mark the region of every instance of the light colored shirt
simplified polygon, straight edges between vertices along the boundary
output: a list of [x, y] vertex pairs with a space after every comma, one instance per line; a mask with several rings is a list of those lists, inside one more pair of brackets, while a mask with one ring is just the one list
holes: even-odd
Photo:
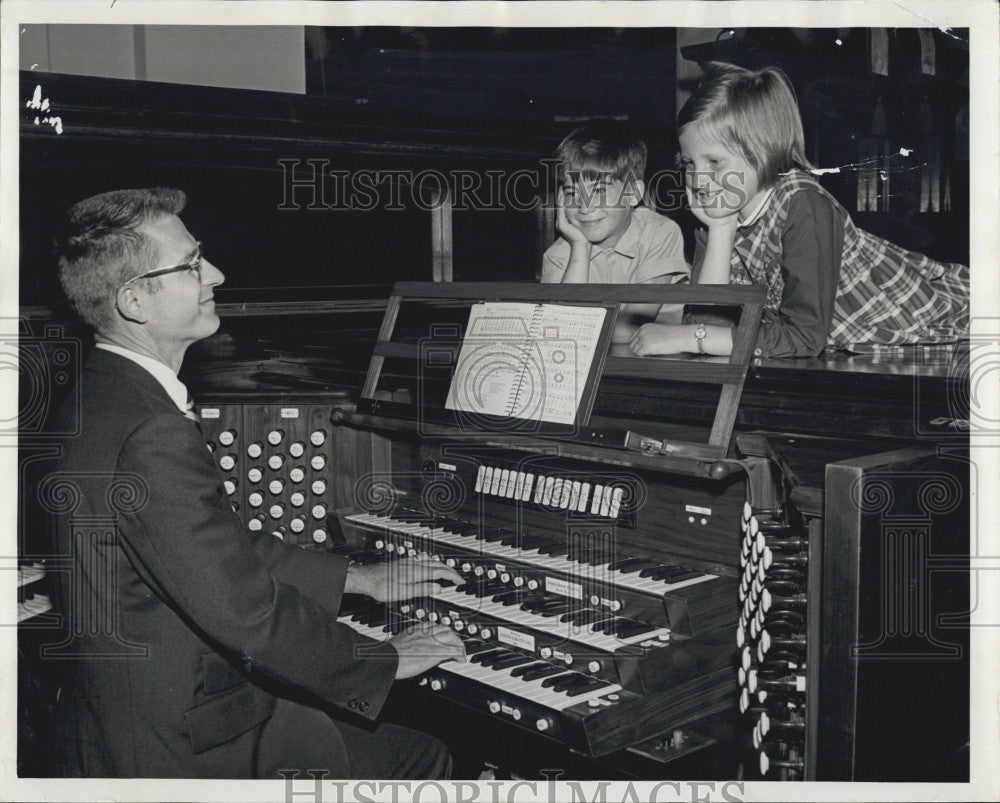
[[161, 385], [181, 412], [188, 414], [188, 408], [187, 404], [189, 397], [187, 388], [178, 378], [175, 372], [165, 364], [155, 359], [114, 344], [99, 342], [96, 347], [109, 351], [131, 360], [151, 374]]
[[[674, 221], [646, 207], [639, 206], [634, 209], [627, 230], [612, 248], [591, 248], [589, 283], [637, 284], [642, 283], [674, 283], [688, 279], [689, 267], [683, 256], [683, 236], [679, 227]], [[569, 260], [571, 248], [569, 242], [560, 236], [544, 253], [541, 282], [546, 283], [557, 283], [561, 281]]]

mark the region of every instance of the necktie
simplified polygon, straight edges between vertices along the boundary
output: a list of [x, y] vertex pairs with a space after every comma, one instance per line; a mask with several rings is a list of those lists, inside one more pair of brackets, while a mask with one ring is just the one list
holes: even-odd
[[188, 395], [184, 416], [197, 423], [199, 422], [199, 417], [194, 409], [194, 401], [190, 395]]

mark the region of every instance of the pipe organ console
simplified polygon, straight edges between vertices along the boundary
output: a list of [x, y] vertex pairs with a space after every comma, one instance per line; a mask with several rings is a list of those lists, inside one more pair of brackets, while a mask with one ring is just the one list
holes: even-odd
[[[466, 581], [429, 597], [386, 606], [350, 599], [339, 620], [376, 640], [425, 621], [450, 627], [466, 642], [467, 663], [446, 662], [400, 687], [399, 695], [432, 707], [431, 719], [413, 723], [453, 741], [463, 716], [474, 716], [506, 746], [500, 760], [518, 750], [558, 750], [613, 777], [709, 777], [693, 757], [721, 750], [734, 761], [709, 770], [720, 778], [783, 780], [962, 780], [968, 773], [969, 468], [963, 436], [928, 428], [946, 401], [952, 411], [957, 389], [920, 378], [853, 371], [849, 378], [883, 394], [857, 397], [863, 440], [844, 436], [836, 393], [852, 398], [834, 364], [767, 367], [699, 360], [636, 360], [601, 353], [589, 418], [570, 427], [513, 432], [486, 416], [482, 427], [454, 426], [435, 372], [407, 368], [428, 346], [405, 302], [409, 292], [423, 305], [444, 294], [440, 320], [451, 320], [464, 292], [489, 300], [520, 286], [398, 285], [384, 324], [361, 396], [353, 403], [340, 392], [196, 393], [201, 428], [235, 511], [245, 526], [311, 549], [335, 550], [365, 563], [421, 554], [455, 568]], [[56, 556], [33, 559], [18, 569], [22, 650], [34, 651], [58, 638], [59, 613], [47, 610], [43, 570], [59, 569]], [[786, 401], [767, 428], [737, 423], [774, 404], [775, 387]], [[926, 382], [899, 420], [900, 392], [912, 393], [914, 380]], [[924, 443], [900, 435], [922, 429], [931, 433]], [[568, 301], [585, 304], [587, 290], [575, 290]], [[748, 368], [753, 381], [741, 397]]]

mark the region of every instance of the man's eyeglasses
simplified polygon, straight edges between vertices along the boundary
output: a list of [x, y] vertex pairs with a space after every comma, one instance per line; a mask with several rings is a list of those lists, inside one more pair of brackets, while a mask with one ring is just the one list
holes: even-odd
[[133, 277], [121, 284], [121, 287], [138, 280], [152, 278], [186, 270], [194, 273], [200, 282], [202, 266], [203, 256], [201, 248], [202, 244], [199, 241], [196, 245], [196, 253], [190, 260], [173, 266], [155, 269]]

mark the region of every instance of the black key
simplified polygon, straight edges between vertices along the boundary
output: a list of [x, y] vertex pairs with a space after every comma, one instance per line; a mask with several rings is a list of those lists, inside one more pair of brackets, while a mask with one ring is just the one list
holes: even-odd
[[499, 661], [514, 657], [520, 657], [520, 654], [502, 648], [495, 653], [486, 654], [479, 663], [485, 667], [491, 667]]
[[588, 684], [580, 686], [567, 690], [566, 694], [571, 697], [579, 695], [595, 689], [605, 687], [611, 685], [610, 682], [595, 678], [588, 678]]
[[523, 550], [529, 550], [541, 547], [551, 542], [550, 540], [542, 536], [531, 534], [527, 532], [522, 532], [521, 544]]
[[487, 651], [479, 652], [473, 655], [470, 659], [471, 662], [476, 663], [481, 663], [490, 656], [493, 655], [499, 656], [503, 651], [494, 647]]
[[543, 668], [538, 669], [527, 672], [522, 676], [525, 681], [532, 681], [558, 674], [560, 675], [566, 673], [563, 667], [554, 666], [550, 664], [545, 664]]
[[566, 601], [550, 606], [545, 606], [540, 612], [541, 615], [547, 617], [552, 617], [566, 613], [574, 608], [574, 603], [567, 601]]
[[644, 568], [639, 571], [639, 576], [642, 578], [649, 578], [668, 568], [661, 564], [657, 564], [653, 566]]
[[639, 559], [631, 557], [621, 557], [609, 564], [607, 568], [610, 570], [617, 570], [621, 568], [621, 567]]
[[625, 574], [629, 574], [641, 571], [642, 570], [655, 568], [660, 566], [660, 564], [648, 560], [643, 559], [635, 561], [637, 562], [622, 567], [620, 571]]
[[560, 674], [547, 677], [540, 683], [543, 688], [551, 688], [562, 681], [570, 680], [574, 680], [578, 677], [578, 673], [572, 672], [567, 673], [563, 670], [560, 670]]
[[628, 573], [634, 567], [643, 568], [652, 563], [646, 559], [633, 557], [625, 559], [616, 562], [616, 569], [624, 573]]
[[494, 645], [488, 642], [476, 640], [466, 642], [465, 646], [467, 655], [472, 655], [489, 650], [495, 649]]
[[590, 630], [595, 633], [600, 632], [604, 632], [605, 627], [610, 623], [615, 621], [617, 619], [612, 615], [604, 615], [596, 619], [590, 624]]
[[645, 623], [626, 620], [616, 631], [616, 635], [621, 638], [628, 638], [646, 633], [656, 631], [657, 627]]
[[601, 611], [588, 607], [584, 607], [579, 609], [576, 613], [572, 614], [568, 620], [575, 625], [582, 625], [591, 623], [595, 617], [604, 615]]
[[491, 667], [495, 670], [501, 670], [527, 664], [533, 663], [534, 659], [530, 657], [518, 654], [509, 658], [494, 662]]
[[515, 668], [509, 673], [513, 677], [520, 677], [532, 671], [552, 666], [544, 662], [533, 662], [528, 664], [522, 665]]
[[524, 593], [520, 588], [513, 590], [508, 590], [497, 594], [492, 597], [492, 602], [502, 605], [507, 606], [518, 604], [522, 601]]
[[559, 681], [552, 686], [552, 690], [558, 692], [565, 692], [574, 688], [586, 688], [590, 679], [578, 673], [573, 673], [573, 677], [567, 680]]
[[574, 607], [561, 615], [559, 619], [560, 622], [569, 623], [575, 623], [576, 619], [584, 615], [588, 609], [583, 609]]

